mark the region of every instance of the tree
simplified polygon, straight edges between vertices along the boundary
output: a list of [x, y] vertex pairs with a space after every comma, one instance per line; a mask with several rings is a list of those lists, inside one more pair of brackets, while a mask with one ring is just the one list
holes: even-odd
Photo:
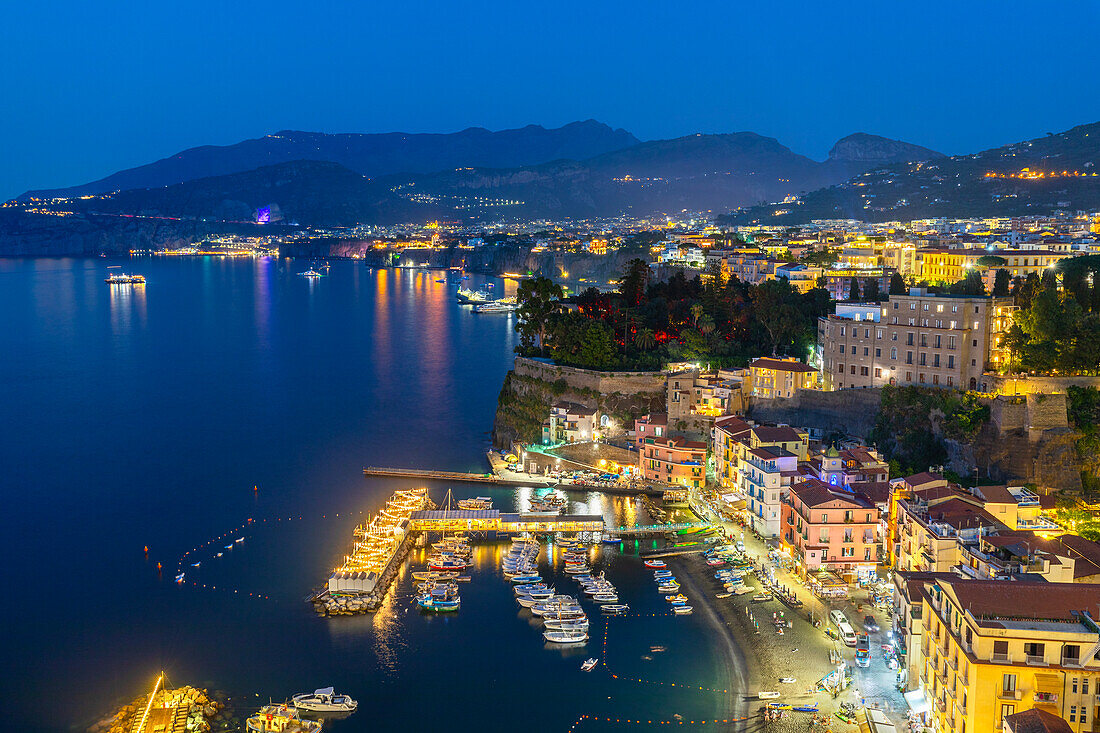
[[877, 302], [880, 296], [879, 289], [879, 281], [875, 278], [868, 278], [864, 280], [863, 291], [863, 300], [867, 302]]
[[517, 289], [518, 317], [515, 326], [516, 331], [520, 334], [523, 347], [528, 349], [532, 348], [537, 340], [540, 355], [545, 355], [547, 332], [551, 316], [558, 310], [563, 293], [561, 286], [546, 277], [539, 277], [522, 281]]
[[904, 278], [900, 273], [895, 271], [891, 276], [889, 288], [889, 295], [902, 295], [906, 294], [906, 288]]
[[656, 337], [654, 331], [649, 328], [643, 328], [638, 330], [635, 336], [635, 343], [640, 350], [647, 351], [653, 349], [656, 345]]
[[982, 267], [990, 268], [997, 267], [1003, 267], [1008, 264], [1007, 260], [1003, 257], [995, 255], [983, 255], [976, 260], [976, 264]]
[[619, 285], [619, 291], [622, 296], [627, 307], [633, 307], [642, 304], [646, 296], [650, 270], [647, 262], [639, 257], [628, 261], [626, 271]]
[[949, 294], [960, 295], [976, 296], [985, 294], [985, 288], [981, 273], [977, 270], [971, 268], [966, 270], [964, 279], [952, 284], [948, 289]]
[[767, 332], [772, 355], [776, 355], [781, 344], [785, 346], [793, 341], [800, 322], [798, 310], [791, 303], [791, 293], [793, 289], [786, 280], [770, 280], [758, 285], [751, 291], [752, 311], [754, 317]]
[[601, 321], [590, 321], [585, 328], [583, 338], [577, 355], [577, 359], [580, 366], [591, 369], [605, 369], [614, 365], [616, 353], [614, 337], [611, 328]]
[[1008, 270], [1002, 268], [996, 271], [992, 295], [996, 297], [1005, 297], [1009, 295], [1011, 280], [1011, 276]]
[[848, 300], [851, 302], [856, 302], [860, 301], [860, 289], [858, 279], [859, 278], [853, 277], [850, 280], [850, 284]]
[[713, 317], [708, 314], [704, 313], [697, 322], [697, 327], [700, 333], [705, 336], [713, 333], [716, 327]]
[[693, 303], [690, 308], [693, 324], [697, 325], [700, 318], [704, 312], [704, 308], [702, 304], [698, 303]]

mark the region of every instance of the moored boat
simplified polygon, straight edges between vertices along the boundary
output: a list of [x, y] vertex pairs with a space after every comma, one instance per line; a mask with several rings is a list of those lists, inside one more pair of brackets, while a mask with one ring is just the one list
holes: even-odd
[[246, 719], [246, 730], [250, 733], [320, 733], [323, 727], [320, 721], [305, 720], [299, 717], [297, 709], [285, 703], [265, 705], [255, 714]]
[[333, 686], [316, 690], [311, 694], [305, 693], [293, 696], [292, 702], [297, 709], [313, 712], [350, 712], [356, 710], [357, 702], [348, 695], [335, 693]]

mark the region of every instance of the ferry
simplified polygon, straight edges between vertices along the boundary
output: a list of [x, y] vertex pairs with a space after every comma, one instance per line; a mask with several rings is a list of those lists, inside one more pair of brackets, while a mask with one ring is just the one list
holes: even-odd
[[[109, 273], [107, 278], [105, 278], [104, 282], [111, 285], [142, 285], [146, 284], [146, 278], [142, 275], [130, 275], [120, 272], [118, 273]], [[112, 266], [112, 269], [119, 266]]]
[[316, 690], [311, 694], [305, 693], [293, 696], [292, 702], [297, 709], [313, 712], [351, 712], [357, 710], [357, 702], [349, 696], [344, 694], [335, 694], [333, 686]]
[[258, 712], [247, 719], [246, 724], [246, 730], [250, 733], [319, 733], [322, 729], [322, 722], [303, 719], [299, 717], [297, 709], [285, 703], [264, 705]]
[[465, 510], [488, 510], [492, 508], [492, 499], [489, 497], [477, 497], [464, 499], [458, 501], [458, 508]]

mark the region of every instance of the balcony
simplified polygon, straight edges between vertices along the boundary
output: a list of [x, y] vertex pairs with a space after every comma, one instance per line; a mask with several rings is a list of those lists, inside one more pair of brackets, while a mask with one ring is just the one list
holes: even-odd
[[1015, 700], [1017, 701], [1022, 699], [1021, 695], [1021, 691], [1018, 689], [1011, 689], [1009, 690], [1002, 690], [999, 696], [1000, 699], [1005, 700]]
[[[1061, 660], [1061, 666], [1066, 667], [1081, 667], [1080, 657], [1069, 657], [1063, 656]], [[1100, 695], [1100, 690], [1098, 690], [1098, 695]]]
[[991, 657], [991, 662], [996, 663], [1007, 664], [1011, 663], [1010, 655], [1006, 654], [1000, 654], [994, 653]]
[[1057, 704], [1059, 697], [1058, 693], [1048, 692], [1040, 692], [1036, 691], [1033, 697], [1035, 703], [1044, 704]]
[[1030, 654], [1026, 656], [1026, 663], [1029, 665], [1045, 665], [1046, 663], [1044, 655], [1034, 655]]

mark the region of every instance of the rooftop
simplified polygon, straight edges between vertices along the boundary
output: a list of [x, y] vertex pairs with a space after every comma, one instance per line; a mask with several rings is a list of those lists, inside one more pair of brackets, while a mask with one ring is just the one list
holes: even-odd
[[767, 369], [781, 371], [796, 372], [803, 373], [816, 371], [813, 367], [798, 361], [777, 359], [773, 358], [759, 358], [750, 363], [750, 369]]

